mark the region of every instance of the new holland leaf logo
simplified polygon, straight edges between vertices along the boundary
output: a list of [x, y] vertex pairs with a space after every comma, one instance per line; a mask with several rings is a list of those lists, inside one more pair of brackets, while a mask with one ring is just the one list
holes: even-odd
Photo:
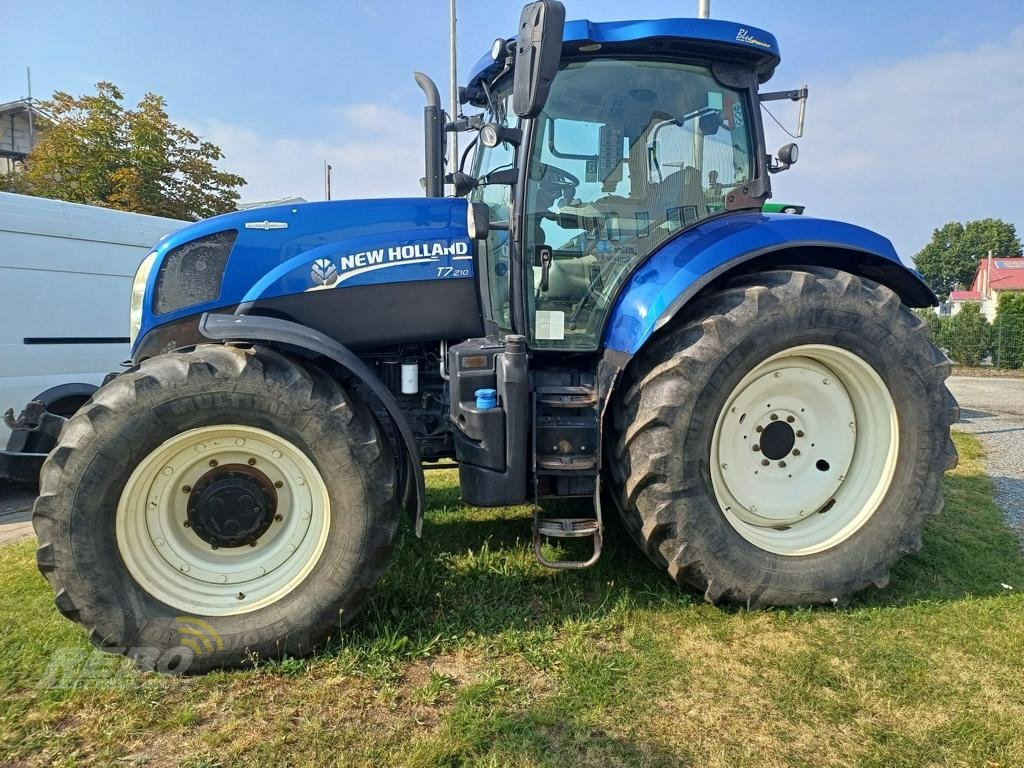
[[311, 273], [311, 277], [314, 284], [321, 286], [328, 286], [332, 285], [337, 281], [338, 277], [337, 269], [334, 263], [328, 259], [318, 259], [312, 263]]

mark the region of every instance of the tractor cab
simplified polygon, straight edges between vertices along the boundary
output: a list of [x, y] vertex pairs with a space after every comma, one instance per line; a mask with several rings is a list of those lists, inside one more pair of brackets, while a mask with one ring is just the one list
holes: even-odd
[[[724, 21], [696, 19], [602, 23], [571, 21], [560, 35], [556, 10], [536, 4], [525, 11], [519, 41], [497, 40], [462, 91], [464, 102], [484, 109], [471, 174], [471, 236], [479, 237], [486, 286], [487, 314], [494, 331], [524, 333], [532, 350], [597, 351], [601, 346], [609, 309], [633, 270], [668, 239], [697, 222], [732, 211], [759, 208], [770, 195], [769, 172], [758, 103], [758, 85], [770, 78], [780, 58], [775, 40], [769, 33]], [[525, 110], [515, 97], [533, 79], [545, 84]], [[522, 56], [525, 39], [545, 51]]]

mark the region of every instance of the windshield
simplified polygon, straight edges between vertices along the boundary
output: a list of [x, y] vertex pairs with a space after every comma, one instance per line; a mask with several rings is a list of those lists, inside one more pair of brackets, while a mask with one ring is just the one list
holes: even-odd
[[524, 237], [530, 337], [533, 347], [596, 350], [608, 307], [634, 266], [676, 231], [724, 210], [728, 190], [750, 180], [753, 172], [747, 95], [717, 83], [708, 67], [656, 61], [593, 59], [563, 65], [554, 81], [544, 112], [538, 117], [532, 144]]
[[[493, 229], [482, 244], [481, 262], [485, 269], [486, 297], [489, 301], [489, 315], [502, 331], [509, 331], [511, 327], [509, 288], [510, 257], [509, 232]], [[513, 168], [515, 163], [515, 147], [504, 141], [490, 149], [477, 141], [472, 173], [481, 182], [468, 196], [470, 202], [485, 203], [490, 208], [490, 221], [508, 221], [510, 217], [512, 187], [507, 184], [486, 184], [486, 175], [494, 171]], [[515, 127], [517, 120], [511, 109], [511, 79], [493, 90], [484, 117], [484, 123], [494, 123], [503, 127]]]

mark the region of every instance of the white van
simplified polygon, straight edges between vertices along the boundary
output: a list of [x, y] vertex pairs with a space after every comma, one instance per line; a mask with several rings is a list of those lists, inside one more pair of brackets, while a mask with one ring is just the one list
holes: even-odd
[[[128, 316], [131, 283], [137, 267], [158, 239], [190, 222], [15, 194], [0, 193], [0, 414], [12, 407], [16, 416], [29, 401], [42, 400], [48, 411], [65, 417], [76, 411], [107, 375], [129, 357]], [[0, 446], [19, 451], [29, 450], [24, 433], [14, 433], [0, 420]]]

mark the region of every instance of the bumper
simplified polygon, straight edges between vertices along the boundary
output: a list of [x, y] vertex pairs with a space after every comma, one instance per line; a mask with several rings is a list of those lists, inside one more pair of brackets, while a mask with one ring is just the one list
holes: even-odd
[[40, 470], [45, 459], [48, 454], [42, 453], [25, 453], [4, 450], [0, 452], [0, 480], [23, 484], [34, 485], [38, 483]]

